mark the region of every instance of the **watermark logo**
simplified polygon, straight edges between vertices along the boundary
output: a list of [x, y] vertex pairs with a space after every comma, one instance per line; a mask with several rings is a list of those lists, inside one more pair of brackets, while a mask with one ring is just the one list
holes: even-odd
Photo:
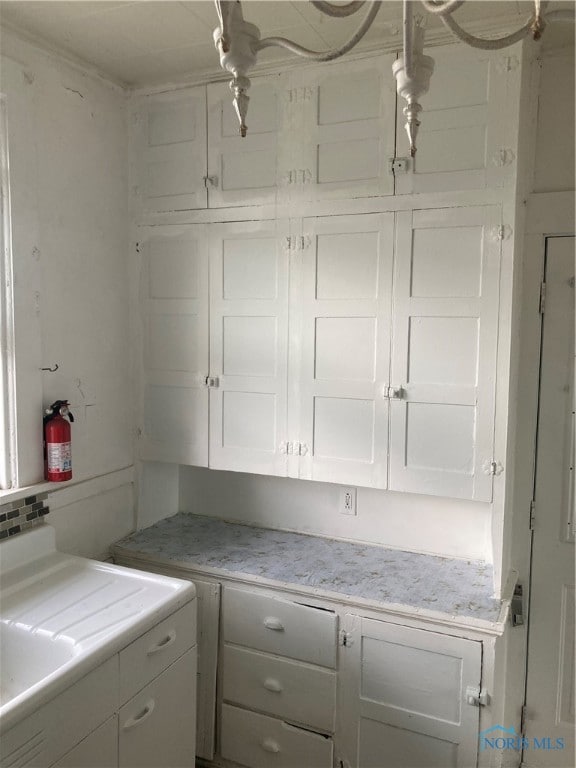
[[535, 750], [546, 751], [563, 750], [565, 747], [564, 738], [554, 738], [546, 736], [529, 738], [517, 734], [512, 726], [508, 728], [499, 724], [497, 724], [479, 733], [480, 743], [480, 750], [513, 750], [517, 751], [526, 750]]

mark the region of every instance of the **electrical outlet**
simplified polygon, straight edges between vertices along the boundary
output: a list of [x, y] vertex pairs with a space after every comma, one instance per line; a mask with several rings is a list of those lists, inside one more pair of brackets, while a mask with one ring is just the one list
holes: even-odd
[[346, 488], [348, 487], [340, 489], [339, 511], [343, 514], [356, 516], [357, 513], [356, 506], [356, 488]]

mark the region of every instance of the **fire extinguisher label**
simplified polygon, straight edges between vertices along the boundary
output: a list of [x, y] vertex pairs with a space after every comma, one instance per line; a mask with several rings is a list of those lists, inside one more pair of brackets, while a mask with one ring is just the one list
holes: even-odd
[[72, 467], [71, 456], [71, 442], [66, 442], [62, 443], [47, 443], [47, 457], [48, 471], [53, 472], [65, 472], [70, 471]]

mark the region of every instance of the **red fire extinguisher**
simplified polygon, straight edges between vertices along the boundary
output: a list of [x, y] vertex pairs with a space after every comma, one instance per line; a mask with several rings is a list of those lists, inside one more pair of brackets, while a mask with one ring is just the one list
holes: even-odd
[[[71, 428], [70, 424], [74, 419], [68, 408], [68, 401], [58, 400], [47, 409], [43, 420], [44, 438], [44, 450], [45, 480], [57, 482], [72, 479], [71, 444]], [[67, 415], [70, 421], [66, 420]]]

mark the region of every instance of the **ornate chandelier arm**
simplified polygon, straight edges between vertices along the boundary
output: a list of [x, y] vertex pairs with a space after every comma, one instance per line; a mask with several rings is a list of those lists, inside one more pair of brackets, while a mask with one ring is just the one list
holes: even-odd
[[538, 39], [542, 30], [542, 21], [540, 13], [547, 6], [548, 2], [540, 2], [536, 0], [536, 9], [534, 13], [522, 28], [511, 34], [497, 39], [489, 39], [479, 38], [469, 34], [449, 15], [440, 15], [443, 24], [448, 28], [462, 41], [472, 47], [487, 50], [498, 50], [512, 45], [531, 33]]
[[350, 50], [362, 39], [372, 23], [378, 12], [381, 4], [379, 0], [372, 0], [367, 15], [355, 33], [345, 44], [338, 48], [325, 52], [319, 52], [308, 49], [283, 37], [271, 37], [263, 39], [254, 44], [254, 52], [259, 51], [267, 47], [276, 46], [284, 48], [302, 57], [316, 61], [330, 61], [340, 57]]
[[310, 0], [311, 4], [318, 10], [326, 15], [340, 18], [349, 16], [356, 12], [365, 4], [365, 0], [354, 0], [342, 6], [338, 5], [336, 6], [325, 0]]

